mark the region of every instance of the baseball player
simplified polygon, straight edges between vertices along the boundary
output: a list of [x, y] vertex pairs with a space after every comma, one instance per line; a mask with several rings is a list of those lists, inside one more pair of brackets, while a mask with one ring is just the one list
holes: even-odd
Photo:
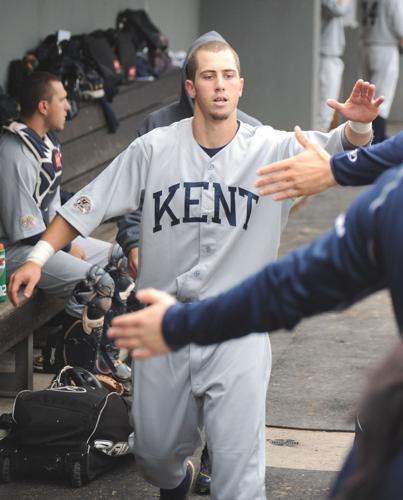
[[[221, 35], [213, 30], [202, 35], [193, 42], [189, 50], [182, 70], [180, 92], [180, 96], [179, 100], [151, 113], [145, 120], [137, 132], [137, 138], [159, 127], [167, 126], [177, 121], [193, 116], [193, 102], [187, 93], [185, 88], [187, 60], [191, 52], [203, 43], [220, 40], [225, 41]], [[117, 223], [119, 230], [116, 239], [123, 249], [128, 258], [131, 275], [135, 280], [137, 275], [138, 261], [138, 252], [140, 228], [141, 210], [139, 210], [134, 213], [120, 218]], [[205, 494], [209, 492], [210, 486], [210, 475], [211, 467], [206, 445], [202, 452], [200, 467], [198, 474], [195, 481], [195, 489], [196, 493]], [[237, 114], [239, 120], [254, 126], [262, 125], [259, 121], [238, 109]]]
[[[258, 269], [269, 259], [276, 259], [280, 236], [291, 202], [276, 203], [269, 197], [259, 197], [254, 187], [256, 167], [292, 155], [302, 149], [293, 134], [266, 126], [253, 127], [237, 120], [236, 111], [243, 87], [238, 56], [228, 44], [216, 41], [201, 45], [190, 55], [186, 91], [194, 101], [194, 117], [157, 129], [137, 139], [95, 180], [64, 205], [26, 262], [10, 279], [10, 297], [18, 305], [17, 290], [26, 283], [25, 295], [30, 295], [41, 274], [38, 262], [64, 245], [78, 234], [87, 235], [105, 219], [132, 212], [138, 208], [143, 190], [144, 194], [140, 241], [140, 267], [137, 281], [140, 288], [152, 285], [174, 295], [181, 301], [189, 302], [221, 292]], [[191, 346], [166, 356], [135, 362], [133, 415], [135, 428], [133, 447], [137, 466], [147, 480], [161, 489], [160, 499], [185, 499], [190, 486], [191, 472], [186, 461], [200, 443], [199, 427], [204, 425], [213, 465], [211, 488], [211, 498], [223, 500], [264, 499], [265, 447], [264, 432], [266, 391], [270, 373], [271, 354], [268, 335], [251, 335], [231, 343], [207, 347]], [[376, 115], [381, 101], [373, 99], [373, 91], [367, 83], [358, 80], [346, 104], [334, 104], [350, 121], [329, 133], [311, 132], [307, 134], [331, 151], [341, 150], [344, 144], [362, 145], [368, 143], [372, 134], [370, 123]]]
[[[0, 184], [0, 240], [5, 244], [7, 260], [7, 269], [10, 274], [22, 264], [53, 218], [60, 205], [60, 184], [62, 172], [62, 156], [59, 142], [54, 132], [63, 130], [69, 106], [66, 92], [59, 78], [49, 73], [35, 72], [26, 80], [20, 100], [22, 121], [14, 121], [6, 126], [0, 140], [0, 168], [2, 180]], [[65, 301], [66, 305], [63, 321], [65, 332], [74, 324], [80, 323], [84, 310], [84, 304], [77, 301], [77, 293], [73, 294], [77, 284], [88, 277], [93, 264], [99, 267], [99, 271], [91, 275], [98, 280], [103, 273], [102, 268], [107, 265], [111, 251], [111, 244], [90, 237], [86, 238], [78, 237], [50, 259], [43, 268], [39, 288]], [[119, 371], [126, 373], [126, 368], [122, 365]], [[116, 358], [115, 363], [120, 364]]]
[[379, 142], [385, 139], [386, 121], [389, 115], [393, 101], [399, 76], [399, 44], [403, 44], [403, 2], [399, 0], [361, 0], [362, 35], [364, 72], [367, 78], [376, 85], [379, 92], [386, 96], [385, 100], [380, 109], [380, 113], [374, 123], [374, 141]]
[[319, 102], [317, 122], [317, 129], [323, 131], [328, 131], [330, 128], [334, 112], [332, 108], [327, 105], [327, 99], [338, 99], [340, 94], [344, 65], [342, 58], [345, 46], [344, 18], [352, 7], [352, 0], [321, 0], [321, 21], [320, 54], [319, 89]]

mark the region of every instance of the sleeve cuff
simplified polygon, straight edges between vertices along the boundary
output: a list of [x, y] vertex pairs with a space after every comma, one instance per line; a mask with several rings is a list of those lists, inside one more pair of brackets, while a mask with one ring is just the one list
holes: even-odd
[[184, 309], [184, 304], [176, 303], [169, 307], [165, 313], [162, 322], [162, 331], [164, 339], [172, 351], [178, 350], [182, 347], [188, 343], [187, 340], [182, 333], [179, 324], [181, 323], [180, 316], [181, 311]]

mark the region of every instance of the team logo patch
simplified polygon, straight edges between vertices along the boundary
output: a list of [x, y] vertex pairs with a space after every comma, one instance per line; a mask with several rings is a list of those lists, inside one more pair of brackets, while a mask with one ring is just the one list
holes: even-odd
[[25, 215], [20, 217], [20, 224], [24, 229], [28, 229], [31, 228], [36, 225], [37, 221], [36, 217], [33, 215]]
[[55, 170], [60, 170], [62, 167], [62, 156], [60, 150], [56, 149], [54, 149], [52, 154], [53, 158], [53, 160], [52, 162], [54, 166]]
[[358, 150], [356, 149], [351, 151], [347, 154], [349, 161], [353, 163], [357, 161], [358, 154]]
[[76, 201], [73, 206], [79, 211], [84, 214], [85, 214], [89, 213], [92, 209], [92, 202], [91, 200], [88, 196], [82, 195]]

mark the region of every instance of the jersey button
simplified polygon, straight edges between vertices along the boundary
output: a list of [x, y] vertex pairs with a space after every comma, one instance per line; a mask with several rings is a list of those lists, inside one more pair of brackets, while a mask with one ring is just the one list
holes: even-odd
[[213, 175], [211, 175], [208, 177], [208, 181], [210, 182], [213, 182], [215, 179]]
[[195, 278], [199, 278], [201, 274], [200, 271], [196, 270], [195, 272], [194, 270], [194, 276]]

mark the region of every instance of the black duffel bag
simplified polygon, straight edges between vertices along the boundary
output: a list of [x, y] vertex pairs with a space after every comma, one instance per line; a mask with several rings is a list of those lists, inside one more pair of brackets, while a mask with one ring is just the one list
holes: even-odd
[[11, 427], [7, 436], [0, 441], [0, 478], [2, 482], [9, 482], [12, 477], [35, 473], [57, 473], [67, 476], [72, 487], [80, 487], [119, 462], [119, 458], [129, 454], [128, 437], [132, 430], [130, 425], [128, 408], [124, 399], [115, 392], [108, 392], [93, 375], [82, 368], [64, 367], [49, 388], [38, 391], [23, 390], [16, 396], [10, 420]]

